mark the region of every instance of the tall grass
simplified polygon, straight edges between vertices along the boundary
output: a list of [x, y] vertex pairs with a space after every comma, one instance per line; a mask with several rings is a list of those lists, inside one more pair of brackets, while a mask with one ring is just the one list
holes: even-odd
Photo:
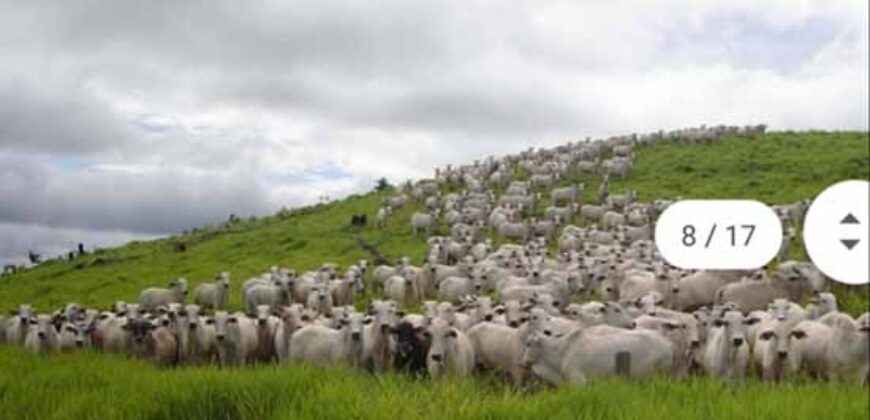
[[706, 378], [695, 378], [682, 382], [660, 379], [647, 382], [635, 382], [616, 379], [594, 383], [584, 388], [517, 390], [486, 378], [433, 381], [419, 381], [393, 374], [377, 376], [338, 369], [320, 369], [304, 366], [264, 366], [234, 369], [191, 368], [160, 370], [145, 363], [120, 357], [86, 353], [45, 357], [30, 355], [19, 349], [0, 346], [0, 414], [9, 419], [265, 419], [323, 418], [328, 419], [417, 419], [428, 418], [463, 419], [503, 418], [534, 419], [777, 419], [859, 419], [867, 417], [868, 399], [866, 390], [852, 385], [799, 382], [772, 386], [753, 381], [729, 386]]

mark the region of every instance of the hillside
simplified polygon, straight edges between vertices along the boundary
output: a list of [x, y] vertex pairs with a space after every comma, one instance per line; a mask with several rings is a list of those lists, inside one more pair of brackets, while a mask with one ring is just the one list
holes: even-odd
[[[344, 369], [318, 369], [302, 365], [262, 365], [239, 368], [185, 367], [163, 370], [143, 361], [113, 355], [85, 352], [40, 357], [0, 344], [0, 410], [2, 418], [35, 419], [99, 418], [114, 419], [370, 418], [375, 419], [463, 418], [670, 419], [678, 418], [771, 419], [866, 418], [870, 402], [865, 388], [845, 383], [829, 383], [801, 378], [772, 386], [753, 377], [739, 385], [728, 385], [708, 377], [693, 377], [681, 382], [663, 378], [644, 383], [617, 379], [595, 382], [584, 388], [545, 389], [539, 386], [517, 389], [489, 373], [462, 380], [421, 381], [393, 373], [375, 375]], [[371, 222], [381, 199], [391, 192], [349, 197], [337, 202], [279, 213], [273, 216], [202, 228], [186, 234], [104, 250], [71, 260], [50, 261], [23, 272], [0, 277], [0, 309], [7, 310], [24, 301], [34, 304], [40, 311], [50, 311], [69, 301], [104, 308], [116, 300], [136, 301], [139, 290], [183, 275], [194, 286], [221, 271], [232, 272], [231, 307], [240, 308], [239, 283], [275, 264], [305, 271], [330, 261], [344, 266], [369, 255], [356, 244], [358, 236], [374, 244], [389, 261], [408, 254], [415, 264], [421, 262], [426, 246], [423, 236], [414, 238], [407, 221], [418, 205], [408, 206], [393, 217], [387, 229], [349, 227], [351, 215], [367, 213]], [[729, 137], [714, 145], [666, 144], [639, 148], [631, 176], [613, 183], [613, 193], [636, 188], [642, 201], [660, 197], [757, 199], [770, 204], [791, 202], [816, 195], [829, 184], [847, 178], [870, 178], [870, 136], [857, 132], [809, 133], [771, 133], [755, 139]], [[867, 310], [870, 304], [865, 288], [834, 287], [843, 308], [853, 314]], [[592, 199], [600, 178], [579, 177], [587, 186], [586, 202]], [[792, 257], [805, 258], [799, 244], [794, 244]], [[357, 304], [363, 306], [373, 297], [367, 294]]]
[[[361, 229], [349, 227], [350, 215], [367, 213], [371, 221], [384, 193], [372, 193], [331, 203], [216, 227], [206, 227], [187, 234], [149, 242], [135, 242], [119, 248], [98, 251], [72, 261], [50, 261], [22, 273], [0, 277], [0, 308], [6, 310], [27, 301], [41, 310], [53, 309], [69, 301], [104, 307], [117, 300], [135, 301], [142, 288], [163, 284], [178, 276], [187, 278], [193, 288], [198, 282], [209, 281], [218, 271], [230, 271], [236, 284], [275, 265], [287, 266], [299, 271], [312, 269], [327, 261], [345, 265], [362, 258], [371, 258], [355, 242], [358, 235], [375, 244], [391, 261], [406, 254], [419, 264], [425, 249], [425, 239], [412, 237], [408, 224], [409, 215], [420, 207], [407, 206], [393, 217], [387, 229], [377, 230], [372, 223]], [[791, 202], [814, 196], [831, 183], [850, 178], [870, 178], [870, 161], [868, 133], [852, 132], [776, 132], [754, 139], [730, 138], [713, 145], [664, 144], [640, 148], [636, 166], [628, 178], [613, 182], [613, 192], [637, 189], [641, 200], [680, 196], [684, 198], [739, 198], [756, 199], [770, 204]], [[845, 307], [854, 312], [866, 307], [866, 298], [843, 289]], [[579, 176], [587, 185], [585, 201], [592, 201], [599, 178]], [[231, 293], [231, 306], [240, 307], [239, 293]], [[794, 245], [794, 257], [805, 258], [799, 246]]]

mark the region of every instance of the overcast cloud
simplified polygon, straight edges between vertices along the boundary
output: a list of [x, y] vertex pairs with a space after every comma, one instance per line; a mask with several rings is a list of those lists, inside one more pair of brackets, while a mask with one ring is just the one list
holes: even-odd
[[868, 3], [864, 1], [553, 1], [417, 1], [349, 2], [328, 0], [283, 2], [185, 1], [0, 1], [0, 262], [23, 262], [29, 249], [53, 256], [81, 241], [92, 246], [107, 246], [224, 220], [228, 214], [268, 214], [282, 207], [314, 203], [319, 195], [340, 196], [369, 189], [380, 175], [396, 181], [429, 175], [435, 166], [515, 151], [531, 145], [550, 145], [581, 138], [715, 123], [740, 124], [765, 122], [775, 129], [868, 129]]

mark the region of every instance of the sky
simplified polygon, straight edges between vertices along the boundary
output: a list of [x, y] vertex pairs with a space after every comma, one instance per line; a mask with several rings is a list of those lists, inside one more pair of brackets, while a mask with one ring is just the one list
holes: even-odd
[[432, 175], [433, 167], [585, 138], [711, 124], [767, 123], [772, 129], [868, 130], [868, 2], [855, 0], [605, 1], [339, 1], [83, 1], [0, 0], [0, 263], [23, 263], [29, 249], [52, 257], [83, 243], [89, 248], [115, 245], [224, 221], [230, 215], [267, 215], [281, 208], [315, 203], [323, 194], [334, 198], [370, 190], [382, 175], [393, 182]]

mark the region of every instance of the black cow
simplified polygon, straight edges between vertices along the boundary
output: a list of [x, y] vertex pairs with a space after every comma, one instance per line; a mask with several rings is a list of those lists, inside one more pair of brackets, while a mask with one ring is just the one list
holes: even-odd
[[363, 214], [359, 215], [353, 214], [351, 220], [351, 225], [353, 226], [360, 227], [364, 227], [367, 223], [367, 218], [366, 214]]
[[396, 337], [396, 353], [394, 359], [394, 368], [398, 371], [405, 372], [417, 378], [422, 378], [427, 376], [426, 360], [429, 348], [431, 344], [429, 339], [425, 336], [425, 329], [422, 327], [415, 327], [407, 321], [403, 321], [397, 325], [393, 332]]

